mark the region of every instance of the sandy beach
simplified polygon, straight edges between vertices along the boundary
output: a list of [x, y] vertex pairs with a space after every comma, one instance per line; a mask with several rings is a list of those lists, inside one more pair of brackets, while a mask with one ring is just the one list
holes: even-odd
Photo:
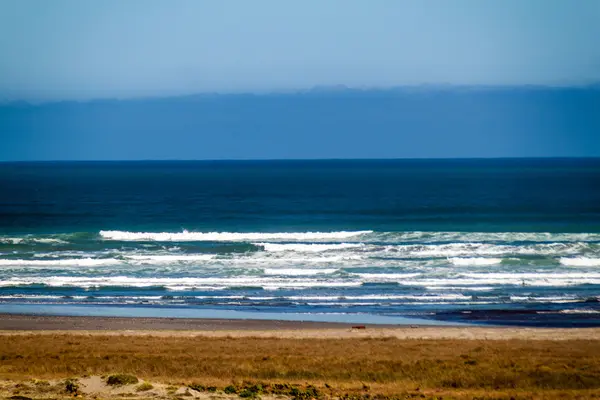
[[[174, 400], [188, 398], [232, 400], [246, 398], [310, 400], [315, 399], [352, 399], [356, 400], [414, 398], [443, 399], [545, 399], [594, 398], [600, 389], [600, 328], [537, 328], [470, 326], [366, 326], [359, 328], [350, 324], [253, 320], [37, 316], [0, 314], [0, 398], [25, 399], [71, 398], [112, 399], [138, 398]], [[125, 373], [127, 382], [109, 384]]]
[[341, 339], [364, 338], [431, 339], [509, 340], [587, 340], [600, 341], [600, 328], [539, 328], [517, 327], [463, 326], [376, 325], [363, 325], [336, 323], [292, 321], [220, 319], [148, 318], [98, 317], [63, 316], [47, 316], [0, 314], [0, 335], [45, 334], [157, 336], [165, 337], [172, 336], [186, 337], [195, 336], [220, 337], [308, 338], [337, 338]]

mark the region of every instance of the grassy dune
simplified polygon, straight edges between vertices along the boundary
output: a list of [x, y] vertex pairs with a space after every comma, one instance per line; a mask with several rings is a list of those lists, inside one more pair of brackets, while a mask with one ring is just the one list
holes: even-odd
[[288, 339], [266, 338], [114, 336], [57, 334], [53, 335], [12, 335], [0, 337], [0, 378], [21, 381], [32, 379], [56, 379], [127, 372], [148, 381], [182, 385], [195, 384], [201, 387], [217, 387], [219, 392], [229, 386], [241, 389], [260, 384], [264, 393], [276, 394], [273, 384], [294, 385], [305, 390], [310, 384], [318, 390], [318, 397], [353, 397], [363, 399], [386, 396], [438, 398], [537, 398], [541, 399], [582, 398], [600, 398], [600, 340], [544, 341], [509, 340], [503, 341], [453, 340], [406, 340], [391, 338], [337, 339]]

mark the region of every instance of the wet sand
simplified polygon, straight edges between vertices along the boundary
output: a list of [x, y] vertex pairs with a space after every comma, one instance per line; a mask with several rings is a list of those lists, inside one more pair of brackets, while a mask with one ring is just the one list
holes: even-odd
[[600, 340], [600, 328], [547, 328], [475, 326], [359, 325], [335, 323], [262, 320], [216, 319], [145, 318], [46, 316], [0, 314], [0, 335], [29, 334], [54, 334], [61, 333], [103, 335], [142, 335], [163, 336], [260, 337], [295, 338], [320, 338], [395, 337], [401, 339], [446, 339], [501, 340], [517, 339], [530, 340]]

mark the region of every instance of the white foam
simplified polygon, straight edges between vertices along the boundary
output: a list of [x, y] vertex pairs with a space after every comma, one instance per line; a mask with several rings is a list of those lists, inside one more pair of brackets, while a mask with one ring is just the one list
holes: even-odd
[[469, 300], [473, 297], [460, 294], [444, 294], [434, 295], [424, 294], [422, 295], [369, 295], [347, 296], [290, 296], [285, 298], [292, 300], [323, 301], [338, 301], [342, 300], [361, 301], [365, 300], [369, 301], [380, 300], [378, 301], [401, 300], [410, 300], [433, 301], [465, 300]]
[[520, 302], [532, 302], [553, 303], [570, 303], [582, 301], [576, 296], [521, 296], [511, 295], [510, 297], [511, 301]]
[[264, 275], [283, 275], [294, 276], [311, 275], [330, 274], [335, 273], [339, 269], [313, 269], [291, 268], [283, 268], [279, 269], [264, 269]]
[[19, 299], [34, 300], [32, 299], [39, 300], [48, 300], [59, 299], [63, 298], [63, 296], [57, 295], [52, 295], [22, 294], [15, 294], [11, 295], [4, 295], [0, 296], [0, 299], [4, 300]]
[[0, 238], [0, 243], [7, 244], [19, 244], [23, 242], [25, 240], [21, 238], [12, 238], [2, 237], [4, 238]]
[[69, 243], [63, 240], [55, 238], [36, 238], [28, 236], [19, 238], [11, 237], [4, 237], [0, 238], [0, 243], [9, 244], [35, 243], [48, 244], [64, 244]]
[[600, 314], [600, 310], [586, 309], [567, 309], [559, 311], [559, 313], [568, 314]]
[[568, 258], [562, 257], [564, 258], [560, 258], [560, 263], [567, 266], [600, 266], [600, 258], [577, 257], [575, 258]]
[[465, 242], [460, 242], [456, 243], [432, 244], [415, 244], [389, 245], [384, 248], [384, 253], [390, 253], [397, 254], [403, 257], [418, 258], [452, 257], [507, 256], [530, 255], [548, 256], [567, 255], [576, 254], [585, 251], [591, 247], [589, 243], [582, 242], [562, 243], [540, 243], [524, 245], [516, 245], [487, 243]]
[[358, 243], [347, 243], [325, 244], [319, 244], [315, 243], [307, 244], [290, 244], [268, 243], [261, 242], [252, 244], [263, 247], [267, 252], [285, 252], [289, 251], [302, 252], [320, 252], [334, 250], [340, 250], [354, 248], [359, 248], [364, 246], [364, 244]]
[[450, 286], [479, 286], [486, 285], [503, 286], [507, 285], [512, 286], [535, 286], [552, 287], [573, 286], [585, 284], [592, 284], [596, 285], [600, 284], [600, 273], [567, 273], [553, 272], [547, 273], [539, 272], [537, 273], [463, 273], [442, 279], [430, 278], [399, 283], [406, 285], [412, 285], [419, 286], [423, 285], [430, 288], [441, 288], [446, 289]]
[[371, 282], [390, 281], [395, 282], [399, 282], [408, 279], [423, 275], [419, 273], [352, 273], [352, 275], [358, 276], [364, 281]]
[[557, 280], [580, 279], [600, 279], [600, 272], [529, 272], [525, 273], [517, 272], [497, 272], [492, 273], [461, 273], [460, 276], [484, 279], [544, 279]]
[[52, 244], [64, 244], [69, 243], [63, 240], [54, 238], [39, 238], [35, 239], [31, 239], [31, 241], [39, 243]]
[[537, 232], [438, 232], [434, 232], [412, 231], [413, 232], [383, 232], [373, 235], [379, 237], [374, 239], [381, 239], [389, 241], [401, 241], [412, 242], [412, 241], [433, 243], [434, 242], [509, 242], [513, 241], [522, 242], [581, 242], [600, 241], [600, 234], [596, 233], [559, 233]]
[[443, 285], [443, 287], [437, 286], [425, 286], [424, 289], [431, 291], [438, 291], [441, 289], [445, 290], [462, 291], [478, 291], [480, 292], [491, 291], [497, 288], [490, 286], [453, 286]]
[[122, 261], [115, 259], [104, 259], [82, 258], [77, 259], [66, 259], [44, 260], [34, 260], [12, 259], [0, 259], [0, 266], [89, 266], [112, 265], [121, 263]]
[[373, 231], [349, 231], [327, 232], [293, 232], [269, 233], [253, 232], [249, 233], [227, 232], [190, 232], [185, 230], [182, 232], [175, 233], [165, 232], [159, 232], [155, 233], [149, 232], [104, 231], [100, 231], [100, 236], [106, 240], [133, 241], [207, 241], [249, 241], [272, 240], [328, 240], [345, 239], [370, 233]]
[[449, 261], [453, 264], [459, 266], [486, 266], [500, 264], [503, 260], [499, 258], [450, 258]]
[[209, 278], [184, 277], [174, 278], [157, 278], [147, 277], [141, 278], [125, 276], [76, 277], [72, 276], [50, 276], [48, 277], [15, 277], [0, 281], [0, 287], [4, 287], [39, 284], [55, 287], [80, 287], [84, 288], [113, 286], [118, 287], [151, 287], [160, 286], [175, 290], [185, 290], [195, 288], [210, 290], [224, 289], [230, 287], [261, 287], [267, 290], [276, 290], [282, 288], [340, 287], [360, 286], [360, 282], [344, 282], [312, 279], [314, 280], [289, 278], [253, 277]]
[[280, 257], [279, 255], [283, 253], [272, 253], [277, 256], [269, 257], [254, 256], [228, 259], [227, 260], [221, 259], [218, 261], [234, 264], [259, 265], [268, 264], [276, 264], [278, 265], [285, 264], [289, 265], [294, 264], [306, 264], [333, 263], [362, 260], [361, 256], [351, 255], [323, 256], [317, 257], [304, 257], [298, 256], [294, 257], [290, 257], [286, 255]]
[[145, 262], [158, 262], [162, 263], [177, 262], [181, 262], [204, 261], [213, 259], [217, 256], [213, 254], [191, 254], [189, 255], [129, 255], [125, 257], [128, 259]]

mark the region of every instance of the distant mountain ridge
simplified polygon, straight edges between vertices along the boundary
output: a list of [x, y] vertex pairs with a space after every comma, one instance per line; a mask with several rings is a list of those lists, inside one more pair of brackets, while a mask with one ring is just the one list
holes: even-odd
[[154, 101], [188, 99], [232, 98], [249, 97], [280, 96], [341, 95], [381, 95], [385, 96], [418, 93], [454, 92], [458, 93], [471, 92], [502, 92], [513, 91], [517, 92], [530, 91], [584, 91], [589, 90], [600, 91], [600, 82], [581, 85], [562, 86], [540, 85], [480, 85], [430, 84], [384, 87], [358, 87], [341, 84], [335, 85], [316, 85], [310, 88], [280, 91], [256, 92], [232, 92], [228, 93], [214, 92], [204, 92], [188, 94], [167, 96], [154, 96], [119, 98], [99, 98], [80, 100], [58, 100], [38, 101], [16, 100], [0, 100], [0, 106], [22, 106], [46, 104], [77, 103], [92, 103], [138, 101]]
[[17, 102], [0, 105], [0, 131], [3, 141], [0, 147], [0, 160], [75, 160], [208, 159], [438, 158], [553, 157], [600, 157], [600, 84], [582, 87], [550, 87], [532, 86], [496, 87], [480, 86], [404, 87], [385, 89], [367, 89], [340, 87], [318, 87], [303, 92], [255, 94], [201, 94], [175, 97], [52, 102], [36, 104]]

